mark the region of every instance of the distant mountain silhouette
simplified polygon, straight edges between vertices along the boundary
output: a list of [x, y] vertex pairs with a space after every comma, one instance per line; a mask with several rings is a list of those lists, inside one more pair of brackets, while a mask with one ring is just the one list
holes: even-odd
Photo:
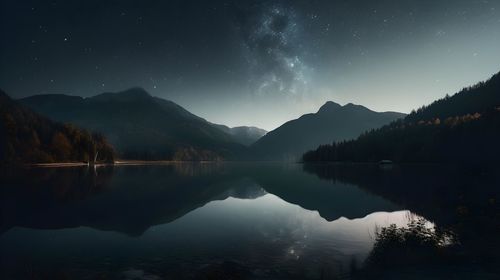
[[164, 160], [168, 159], [185, 160], [215, 160], [234, 157], [244, 150], [244, 146], [234, 141], [233, 137], [205, 120], [191, 113], [173, 102], [149, 95], [146, 91], [140, 88], [133, 88], [122, 92], [112, 93], [105, 93], [92, 97], [86, 98], [63, 95], [37, 95], [21, 99], [20, 102], [38, 112], [58, 121], [71, 123], [103, 133], [116, 148], [121, 158], [129, 159]]
[[226, 133], [232, 136], [235, 142], [248, 146], [249, 146], [265, 135], [266, 135], [267, 131], [266, 130], [251, 126], [247, 126], [229, 127], [224, 125], [214, 124], [214, 126], [220, 129]]
[[334, 141], [346, 140], [355, 138], [365, 131], [380, 127], [406, 115], [395, 112], [374, 112], [365, 107], [359, 105], [349, 104], [342, 106], [336, 103], [329, 101], [322, 106], [317, 113], [303, 115], [299, 118], [288, 122], [276, 129], [266, 134], [250, 147], [254, 158], [266, 160], [298, 160], [304, 152], [325, 143], [331, 143]]
[[7, 94], [0, 90], [0, 164], [44, 163], [57, 162], [85, 162], [94, 161], [97, 150], [97, 161], [113, 161], [113, 149], [102, 136], [96, 134], [92, 135], [88, 132], [75, 127], [71, 125], [64, 125], [60, 123], [54, 122], [26, 108], [10, 98]]
[[385, 159], [400, 162], [476, 162], [493, 161], [497, 162], [500, 158], [500, 107], [500, 72], [489, 80], [463, 90], [451, 97], [448, 96], [413, 112], [405, 118], [394, 122], [377, 130], [361, 135], [357, 140], [321, 146], [314, 151], [306, 153], [303, 158], [306, 161], [352, 161], [375, 162]]
[[[251, 126], [247, 126], [229, 127], [225, 125], [210, 123], [216, 128], [231, 136], [232, 141], [243, 145], [248, 146], [255, 142], [260, 138], [268, 132], [266, 130]], [[174, 111], [183, 116], [189, 119], [198, 120], [203, 122], [207, 122], [206, 120], [191, 113], [177, 104], [171, 101], [156, 97], [155, 98], [156, 101], [161, 104], [164, 109], [170, 111]]]

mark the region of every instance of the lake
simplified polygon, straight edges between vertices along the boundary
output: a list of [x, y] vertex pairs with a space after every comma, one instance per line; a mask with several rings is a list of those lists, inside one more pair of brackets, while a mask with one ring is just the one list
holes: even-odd
[[[313, 165], [270, 163], [174, 163], [161, 165], [140, 165], [105, 167], [40, 168], [4, 171], [2, 177], [0, 244], [1, 279], [335, 279], [368, 278], [375, 275], [399, 278], [499, 279], [500, 217], [498, 198], [500, 173], [498, 167], [402, 166], [353, 165]], [[421, 221], [423, 230], [433, 235], [443, 231], [447, 241], [439, 244], [437, 259], [425, 258], [427, 242], [410, 257], [393, 249], [389, 258], [384, 259], [388, 250], [377, 245], [376, 255], [374, 248], [382, 229], [392, 226], [403, 229], [411, 226], [412, 221]]]

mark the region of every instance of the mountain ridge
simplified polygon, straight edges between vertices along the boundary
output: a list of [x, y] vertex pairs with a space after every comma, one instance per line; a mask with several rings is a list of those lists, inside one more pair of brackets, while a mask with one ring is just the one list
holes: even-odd
[[244, 146], [238, 138], [222, 129], [220, 125], [213, 124], [204, 119], [193, 114], [174, 102], [151, 95], [139, 86], [119, 92], [107, 92], [89, 97], [84, 97], [56, 94], [36, 95], [19, 99], [20, 102], [41, 114], [58, 121], [76, 124], [83, 127], [102, 132], [116, 146], [120, 156], [125, 159], [151, 159], [208, 160], [233, 159], [244, 152]]
[[0, 89], [0, 165], [9, 165], [58, 162], [87, 162], [100, 161], [113, 162], [114, 158], [114, 151], [105, 138], [98, 134], [92, 134], [87, 131], [74, 126], [53, 121], [33, 111], [12, 99], [4, 92]]
[[430, 104], [413, 111], [403, 119], [399, 120], [375, 130], [365, 133], [356, 139], [345, 142], [326, 143], [309, 151], [302, 156], [305, 162], [338, 161], [373, 162], [388, 160], [396, 162], [427, 162], [480, 163], [497, 161], [500, 156], [498, 145], [500, 141], [500, 133], [498, 129], [500, 125], [500, 71], [487, 80], [465, 88], [453, 95], [439, 99]]
[[361, 105], [357, 105], [350, 103], [343, 106], [332, 101], [329, 101], [322, 105], [316, 113], [311, 113], [305, 114], [296, 119], [288, 121], [276, 129], [269, 132], [250, 146], [251, 151], [255, 159], [274, 160], [297, 160], [307, 150], [324, 143], [330, 143], [337, 140], [348, 140], [358, 136], [365, 131], [379, 127], [401, 117], [406, 115], [402, 113], [392, 112], [375, 112]]

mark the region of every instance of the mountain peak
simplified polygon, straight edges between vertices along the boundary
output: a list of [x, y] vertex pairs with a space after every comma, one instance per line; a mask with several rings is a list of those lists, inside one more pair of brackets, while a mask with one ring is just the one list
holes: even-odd
[[342, 107], [341, 105], [332, 101], [328, 101], [323, 105], [322, 105], [318, 111], [318, 113], [330, 112], [338, 109]]
[[372, 111], [367, 108], [361, 105], [358, 105], [353, 103], [349, 103], [345, 105], [344, 104], [343, 108], [350, 109], [355, 109], [369, 111]]

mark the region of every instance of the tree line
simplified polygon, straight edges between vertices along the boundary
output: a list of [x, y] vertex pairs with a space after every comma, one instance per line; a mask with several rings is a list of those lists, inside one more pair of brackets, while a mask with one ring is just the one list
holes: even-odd
[[448, 96], [413, 112], [403, 119], [398, 120], [381, 128], [365, 132], [356, 139], [319, 146], [316, 150], [305, 153], [302, 158], [304, 162], [333, 161], [374, 162], [385, 160], [389, 160], [397, 162], [451, 162], [474, 161], [498, 161], [500, 157], [500, 106], [500, 73], [494, 76], [489, 80], [467, 88], [452, 96]]
[[114, 152], [112, 148], [101, 134], [92, 133], [69, 124], [63, 124], [55, 122], [43, 117], [20, 105], [5, 94], [4, 92], [0, 91], [0, 164], [42, 163], [61, 162], [93, 162], [96, 156], [96, 160], [102, 162], [112, 162], [114, 159]]

